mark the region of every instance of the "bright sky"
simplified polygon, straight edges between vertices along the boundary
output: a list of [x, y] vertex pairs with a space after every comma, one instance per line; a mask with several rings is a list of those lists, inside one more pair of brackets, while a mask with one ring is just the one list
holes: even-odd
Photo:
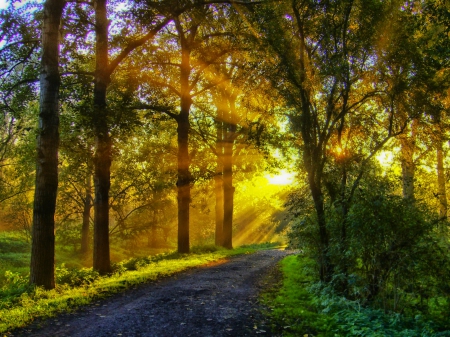
[[8, 3], [8, 1], [6, 0], [0, 0], [0, 9], [2, 9], [6, 8], [6, 7]]
[[278, 185], [288, 185], [294, 182], [295, 174], [287, 171], [288, 170], [282, 170], [279, 172], [280, 173], [275, 175], [271, 174], [266, 175], [266, 179], [268, 180], [269, 184]]

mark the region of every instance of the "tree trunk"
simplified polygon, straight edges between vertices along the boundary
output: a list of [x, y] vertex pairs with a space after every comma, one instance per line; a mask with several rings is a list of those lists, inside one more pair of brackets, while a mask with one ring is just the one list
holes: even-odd
[[58, 180], [59, 117], [59, 89], [60, 85], [59, 64], [59, 29], [65, 1], [57, 0], [47, 0], [44, 5], [44, 13], [42, 35], [42, 50], [40, 84], [39, 133], [37, 139], [37, 149], [36, 174], [33, 219], [31, 260], [30, 267], [30, 283], [48, 289], [55, 288], [54, 260], [55, 244], [55, 225], [54, 218], [56, 203]]
[[214, 179], [215, 183], [215, 245], [220, 246], [223, 244], [223, 226], [224, 208], [223, 210], [224, 202], [223, 193], [222, 164], [218, 158], [217, 163], [218, 166], [216, 170], [216, 174]]
[[189, 216], [191, 197], [191, 191], [192, 177], [189, 169], [190, 165], [189, 146], [189, 135], [190, 127], [189, 116], [192, 103], [190, 84], [189, 81], [191, 70], [190, 60], [191, 54], [191, 46], [194, 42], [198, 26], [192, 25], [187, 38], [180, 23], [176, 18], [175, 23], [180, 38], [181, 50], [180, 87], [180, 112], [176, 119], [177, 123], [178, 158], [177, 196], [178, 206], [178, 253], [189, 253], [190, 248], [189, 235]]
[[178, 253], [189, 253], [190, 248], [189, 237], [189, 216], [191, 180], [191, 175], [189, 169], [190, 160], [188, 148], [189, 136], [189, 116], [190, 102], [184, 102], [181, 112], [177, 119], [178, 126], [177, 130], [178, 134], [178, 170], [177, 189], [178, 211]]
[[329, 239], [328, 232], [326, 226], [326, 221], [324, 204], [323, 199], [323, 194], [320, 188], [316, 183], [314, 178], [314, 174], [310, 174], [308, 171], [308, 176], [310, 188], [312, 195], [316, 212], [319, 231], [319, 244], [318, 255], [320, 271], [320, 280], [326, 282], [330, 282], [333, 274], [333, 268], [330, 260], [328, 255], [329, 247]]
[[233, 185], [232, 157], [232, 142], [227, 141], [225, 145], [224, 154], [223, 186], [223, 193], [224, 205], [223, 209], [224, 213], [223, 222], [223, 247], [230, 249], [232, 249], [232, 235], [233, 217], [234, 197], [234, 193], [235, 189]]
[[[216, 119], [216, 125], [217, 131], [216, 144], [215, 149], [217, 158], [216, 162], [215, 183], [215, 245], [219, 246], [223, 246], [223, 230], [224, 208], [224, 203], [223, 190], [224, 186], [223, 181], [223, 168], [224, 128], [223, 117], [224, 115], [221, 101], [216, 101], [217, 114]], [[218, 94], [216, 100], [220, 99]]]
[[236, 130], [235, 117], [235, 97], [228, 97], [229, 109], [225, 117], [225, 119], [227, 130], [224, 143], [223, 166], [223, 193], [224, 203], [223, 234], [223, 247], [230, 249], [232, 249], [232, 233], [233, 221], [234, 195], [235, 189], [233, 185], [233, 149]]
[[415, 189], [414, 185], [415, 167], [414, 159], [415, 145], [415, 132], [417, 120], [413, 120], [411, 124], [411, 136], [404, 134], [400, 137], [401, 149], [401, 158], [402, 176], [403, 198], [410, 201], [414, 202], [415, 198]]
[[86, 178], [85, 198], [84, 201], [83, 215], [83, 219], [81, 233], [81, 252], [84, 257], [86, 257], [89, 251], [90, 231], [90, 218], [92, 203], [92, 179], [90, 169]]
[[109, 84], [108, 59], [108, 23], [106, 7], [108, 0], [97, 0], [95, 3], [95, 11], [96, 23], [95, 27], [96, 37], [96, 65], [94, 91], [94, 126], [96, 151], [94, 161], [94, 179], [95, 189], [94, 212], [94, 240], [93, 267], [101, 274], [108, 274], [111, 270], [110, 262], [109, 239], [109, 196], [110, 182], [111, 148], [112, 147], [107, 120], [107, 111], [106, 98], [107, 88]]
[[[439, 137], [437, 143], [437, 176], [438, 184], [439, 206], [439, 218], [443, 220], [447, 218], [447, 212], [448, 204], [447, 206], [446, 187], [445, 175], [444, 164], [444, 153], [442, 143], [443, 145], [442, 136], [442, 132], [439, 127]], [[441, 230], [444, 230], [443, 225]]]

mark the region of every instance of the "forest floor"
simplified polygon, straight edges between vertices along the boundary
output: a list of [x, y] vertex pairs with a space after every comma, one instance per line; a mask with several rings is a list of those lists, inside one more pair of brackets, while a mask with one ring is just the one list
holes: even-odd
[[159, 337], [192, 336], [213, 337], [228, 336], [273, 336], [261, 311], [262, 307], [258, 300], [258, 295], [263, 289], [273, 287], [279, 278], [277, 262], [293, 252], [281, 250], [266, 250], [214, 262], [209, 265], [183, 272], [170, 277], [137, 286], [132, 289], [105, 299], [97, 301], [76, 311], [45, 320], [36, 322], [26, 328], [14, 331], [7, 336], [81, 336], [85, 337], [118, 336], [152, 336]]

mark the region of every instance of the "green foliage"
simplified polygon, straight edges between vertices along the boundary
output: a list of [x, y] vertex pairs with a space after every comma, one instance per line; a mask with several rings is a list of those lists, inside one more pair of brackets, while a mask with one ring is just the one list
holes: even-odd
[[[432, 213], [418, 201], [414, 203], [390, 193], [388, 185], [372, 181], [370, 187], [362, 188], [357, 194], [346, 220], [340, 220], [346, 222], [348, 239], [346, 243], [345, 259], [339, 257], [339, 247], [334, 251], [330, 252], [341, 270], [354, 275], [353, 282], [349, 280], [348, 285], [351, 295], [372, 301], [379, 306], [385, 309], [400, 311], [410, 304], [411, 298], [415, 298], [434, 296], [441, 294], [449, 295], [447, 287], [443, 288], [441, 280], [447, 283], [450, 279], [450, 260], [444, 244], [439, 239], [437, 233], [437, 224]], [[342, 266], [342, 260], [347, 264]]]
[[419, 315], [410, 316], [378, 309], [365, 305], [359, 300], [350, 300], [336, 293], [332, 286], [318, 282], [311, 271], [314, 267], [314, 262], [304, 256], [289, 256], [280, 262], [283, 275], [281, 287], [275, 291], [264, 294], [263, 301], [269, 309], [267, 313], [273, 323], [273, 331], [284, 336], [301, 336], [305, 335], [324, 336], [362, 336], [379, 337], [390, 336], [395, 337], [424, 336], [450, 336], [450, 330], [446, 327], [429, 320], [425, 316]]
[[87, 286], [92, 283], [100, 277], [99, 273], [91, 268], [73, 269], [69, 269], [63, 264], [56, 268], [56, 283], [60, 285], [67, 285], [71, 287], [78, 287], [83, 285]]
[[414, 336], [450, 336], [450, 331], [420, 315], [412, 316], [408, 316], [363, 305], [360, 300], [350, 300], [342, 296], [336, 294], [331, 286], [317, 283], [308, 289], [314, 298], [313, 302], [320, 312], [330, 318], [326, 335], [335, 336], [368, 336], [372, 337], [391, 336], [401, 337]]
[[32, 290], [32, 289], [28, 283], [28, 279], [19, 273], [12, 272], [7, 270], [4, 274], [5, 279], [2, 287], [0, 291], [0, 309], [6, 309], [17, 303], [18, 298], [20, 298], [23, 294]]
[[10, 273], [24, 275], [28, 271], [30, 258], [30, 244], [22, 239], [19, 234], [10, 232], [0, 233], [0, 284], [11, 282], [10, 277], [11, 275], [7, 276], [8, 271]]
[[0, 254], [17, 253], [24, 253], [29, 252], [30, 248], [30, 244], [22, 239], [16, 234], [11, 232], [2, 232], [0, 235]]
[[[373, 308], [405, 314], [411, 317], [421, 315], [448, 327], [445, 319], [450, 313], [449, 309], [450, 257], [448, 251], [449, 243], [441, 237], [440, 225], [435, 216], [421, 200], [406, 200], [395, 193], [399, 190], [396, 178], [368, 173], [357, 188], [351, 203], [337, 198], [332, 204], [327, 198], [326, 217], [330, 243], [330, 247], [327, 253], [333, 267], [333, 275], [331, 284], [339, 294]], [[291, 247], [299, 248], [309, 256], [316, 259], [319, 255], [319, 235], [316, 217], [309, 207], [308, 198], [299, 192], [292, 195], [288, 204], [292, 227], [289, 235]]]
[[[330, 318], [325, 329], [317, 331], [327, 336], [450, 336], [448, 317], [450, 313], [449, 297], [450, 269], [449, 242], [442, 237], [441, 225], [436, 216], [420, 198], [415, 201], [407, 200], [398, 195], [398, 178], [387, 175], [381, 176], [375, 172], [366, 172], [352, 199], [326, 197], [326, 221], [330, 244], [327, 253], [333, 267], [333, 277], [329, 284], [317, 284], [309, 289], [315, 309]], [[315, 212], [311, 211], [311, 200], [299, 192], [291, 196], [288, 206], [292, 227], [289, 236], [291, 245], [302, 250], [307, 255], [315, 259], [319, 256], [319, 235]], [[310, 275], [318, 275], [318, 270], [310, 267]]]
[[207, 244], [209, 245], [199, 245], [191, 247], [190, 251], [195, 254], [208, 253], [216, 252], [217, 251], [225, 249], [222, 247], [211, 244]]

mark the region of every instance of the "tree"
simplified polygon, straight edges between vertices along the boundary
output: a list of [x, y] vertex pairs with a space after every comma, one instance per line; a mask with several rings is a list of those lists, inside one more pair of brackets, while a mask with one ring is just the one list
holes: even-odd
[[[168, 49], [159, 55], [153, 51], [155, 60], [151, 63], [151, 67], [143, 82], [147, 82], [147, 87], [142, 89], [148, 93], [142, 108], [163, 111], [175, 120], [177, 124], [178, 162], [177, 190], [178, 196], [178, 251], [182, 253], [189, 252], [189, 205], [191, 201], [191, 186], [194, 181], [190, 168], [192, 157], [189, 148], [190, 119], [192, 106], [196, 104], [194, 99], [219, 83], [220, 78], [205, 84], [205, 79], [209, 78], [209, 69], [214, 63], [222, 61], [230, 52], [226, 44], [221, 44], [221, 36], [226, 34], [214, 25], [215, 16], [213, 4], [196, 7], [175, 17], [173, 26], [168, 26], [166, 34], [161, 36], [159, 43], [167, 45]], [[161, 98], [155, 98], [155, 87], [160, 89], [156, 93], [167, 97], [163, 103], [159, 102]]]
[[36, 180], [34, 203], [32, 238], [32, 248], [30, 272], [30, 283], [48, 289], [55, 288], [54, 269], [54, 248], [55, 242], [54, 229], [54, 218], [56, 203], [58, 180], [59, 108], [59, 88], [60, 84], [59, 65], [59, 31], [62, 14], [66, 1], [58, 0], [47, 0], [44, 5], [42, 36], [42, 49], [40, 83], [39, 131], [37, 143]]
[[[110, 60], [110, 44], [108, 27], [110, 23], [107, 12], [108, 0], [98, 0], [93, 3], [95, 23], [95, 62], [92, 112], [91, 120], [95, 139], [94, 174], [95, 197], [94, 202], [94, 269], [103, 274], [110, 272], [109, 232], [109, 205], [110, 171], [112, 159], [112, 151], [111, 126], [109, 122], [111, 118], [111, 112], [107, 104], [107, 91], [111, 83], [111, 76], [124, 59], [134, 50], [152, 39], [171, 19], [164, 18], [153, 25], [146, 34], [139, 36], [140, 32], [132, 31], [138, 36], [135, 38], [131, 37], [120, 46], [118, 54]], [[125, 34], [130, 33], [125, 30]]]
[[[377, 71], [376, 39], [380, 21], [387, 11], [378, 1], [346, 1], [342, 2], [295, 1], [275, 8], [270, 5], [261, 10], [254, 19], [265, 38], [267, 45], [276, 57], [273, 66], [278, 72], [271, 78], [285, 100], [293, 131], [301, 137], [300, 154], [315, 208], [318, 236], [317, 255], [321, 280], [330, 282], [338, 263], [340, 272], [346, 273], [345, 253], [347, 245], [347, 228], [346, 219], [354, 194], [371, 159], [389, 140], [403, 130], [404, 126], [395, 119], [395, 112], [381, 105], [382, 83], [375, 82], [373, 76]], [[326, 208], [327, 197], [342, 215], [337, 237], [330, 241], [330, 227], [327, 221]], [[332, 261], [331, 256], [332, 242], [339, 242], [339, 255]], [[367, 142], [357, 135], [371, 135]], [[383, 125], [384, 129], [370, 129], [375, 125]]]

